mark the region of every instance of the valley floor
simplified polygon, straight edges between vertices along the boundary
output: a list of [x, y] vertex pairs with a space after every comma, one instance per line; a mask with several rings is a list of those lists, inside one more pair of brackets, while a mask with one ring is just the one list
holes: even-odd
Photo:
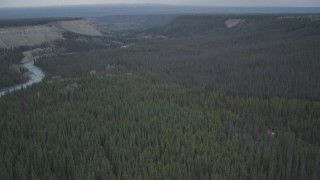
[[[34, 63], [46, 73], [43, 82], [26, 89], [9, 94], [0, 98], [0, 173], [2, 179], [294, 179], [310, 179], [315, 180], [320, 178], [320, 81], [319, 77], [320, 61], [319, 21], [313, 21], [297, 19], [279, 19], [277, 15], [268, 16], [262, 15], [191, 15], [178, 17], [166, 25], [160, 27], [131, 32], [122, 37], [124, 42], [134, 39], [136, 45], [125, 48], [105, 48], [111, 40], [85, 37], [85, 41], [78, 41], [78, 35], [68, 34], [73, 40], [59, 42], [58, 46], [67, 47], [78, 52], [67, 56], [54, 56], [41, 58]], [[228, 28], [225, 23], [228, 19], [241, 19], [234, 26]], [[168, 37], [160, 39], [154, 38], [160, 35]], [[148, 39], [139, 39], [139, 37], [151, 37]]]

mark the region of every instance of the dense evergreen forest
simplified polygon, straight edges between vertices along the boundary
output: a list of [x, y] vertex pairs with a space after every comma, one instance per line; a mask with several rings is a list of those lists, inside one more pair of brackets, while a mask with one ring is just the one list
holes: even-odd
[[4, 87], [12, 86], [12, 85], [23, 82], [24, 79], [17, 73], [11, 70], [11, 65], [17, 63], [21, 60], [23, 56], [21, 52], [21, 48], [17, 50], [8, 50], [0, 49], [0, 89]]
[[[189, 15], [180, 17], [161, 27], [130, 31], [126, 36], [136, 37], [135, 45], [125, 48], [107, 48], [97, 45], [84, 52], [78, 51], [71, 55], [42, 58], [35, 63], [45, 71], [46, 75], [43, 83], [5, 96], [0, 98], [0, 179], [269, 179], [307, 179], [316, 180], [320, 179], [320, 81], [320, 22], [316, 15]], [[224, 23], [229, 19], [241, 19], [240, 24], [229, 28]], [[155, 38], [139, 39], [140, 36], [151, 37], [164, 36], [169, 38], [159, 39]], [[61, 46], [73, 48], [68, 42], [60, 41]], [[72, 40], [78, 38], [73, 34], [65, 34]]]

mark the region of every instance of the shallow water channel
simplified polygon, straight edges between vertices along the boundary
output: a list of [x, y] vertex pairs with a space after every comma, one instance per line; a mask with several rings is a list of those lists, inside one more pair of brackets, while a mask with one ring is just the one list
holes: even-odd
[[23, 89], [21, 88], [26, 88], [31, 86], [34, 84], [40, 83], [43, 79], [45, 76], [44, 72], [38, 67], [34, 65], [34, 61], [33, 61], [26, 63], [22, 65], [25, 68], [30, 72], [30, 78], [27, 82], [20, 84], [15, 85], [11, 87], [3, 89], [0, 90], [0, 97], [12, 92], [19, 90]]

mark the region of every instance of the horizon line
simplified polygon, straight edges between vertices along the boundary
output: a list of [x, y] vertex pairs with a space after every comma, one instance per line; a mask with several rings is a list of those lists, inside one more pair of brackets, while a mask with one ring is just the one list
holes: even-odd
[[265, 6], [243, 6], [239, 5], [231, 6], [226, 5], [228, 6], [201, 5], [187, 5], [171, 4], [151, 3], [99, 3], [95, 4], [74, 4], [54, 5], [50, 5], [30, 6], [8, 6], [0, 7], [0, 9], [10, 9], [39, 8], [52, 8], [71, 7], [76, 7], [95, 6], [102, 6], [100, 5], [107, 6], [163, 6], [182, 7], [188, 7], [207, 8], [320, 8], [320, 6], [269, 6], [271, 5]]

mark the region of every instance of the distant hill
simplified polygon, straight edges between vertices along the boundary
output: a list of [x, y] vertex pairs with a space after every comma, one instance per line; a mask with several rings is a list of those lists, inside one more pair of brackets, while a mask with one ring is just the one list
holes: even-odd
[[102, 35], [99, 30], [98, 30], [87, 20], [72, 20], [68, 21], [63, 21], [49, 22], [45, 24], [31, 25], [27, 25], [31, 22], [26, 22], [25, 26], [22, 21], [18, 26], [12, 26], [0, 28], [0, 48], [13, 48], [21, 46], [32, 46], [39, 45], [43, 43], [60, 39], [63, 39], [63, 32], [67, 31], [85, 35], [94, 36], [100, 36]]
[[123, 15], [107, 16], [91, 18], [90, 20], [92, 20], [105, 28], [110, 31], [127, 30], [131, 29], [144, 28], [148, 28], [166, 25], [167, 24], [179, 16], [177, 15], [173, 15], [169, 14], [171, 15]]
[[190, 6], [177, 6], [161, 5], [147, 4], [145, 5], [103, 5], [81, 6], [48, 7], [30, 8], [0, 8], [0, 19], [16, 19], [27, 18], [70, 17], [96, 17], [114, 15], [132, 15], [155, 14], [202, 14], [206, 13], [217, 14], [260, 13], [320, 13], [320, 8], [316, 7], [304, 8], [280, 7], [212, 7]]
[[273, 38], [275, 36], [274, 32], [297, 33], [317, 33], [320, 29], [320, 15], [316, 14], [293, 15], [289, 14], [275, 15], [247, 15], [214, 15], [216, 16], [208, 15], [191, 15], [179, 16], [167, 24], [159, 28], [154, 28], [146, 30], [144, 33], [149, 34], [159, 34], [171, 37], [178, 37], [194, 35], [212, 35], [224, 38], [231, 36], [253, 35], [257, 32], [265, 32], [264, 36], [269, 35]]

